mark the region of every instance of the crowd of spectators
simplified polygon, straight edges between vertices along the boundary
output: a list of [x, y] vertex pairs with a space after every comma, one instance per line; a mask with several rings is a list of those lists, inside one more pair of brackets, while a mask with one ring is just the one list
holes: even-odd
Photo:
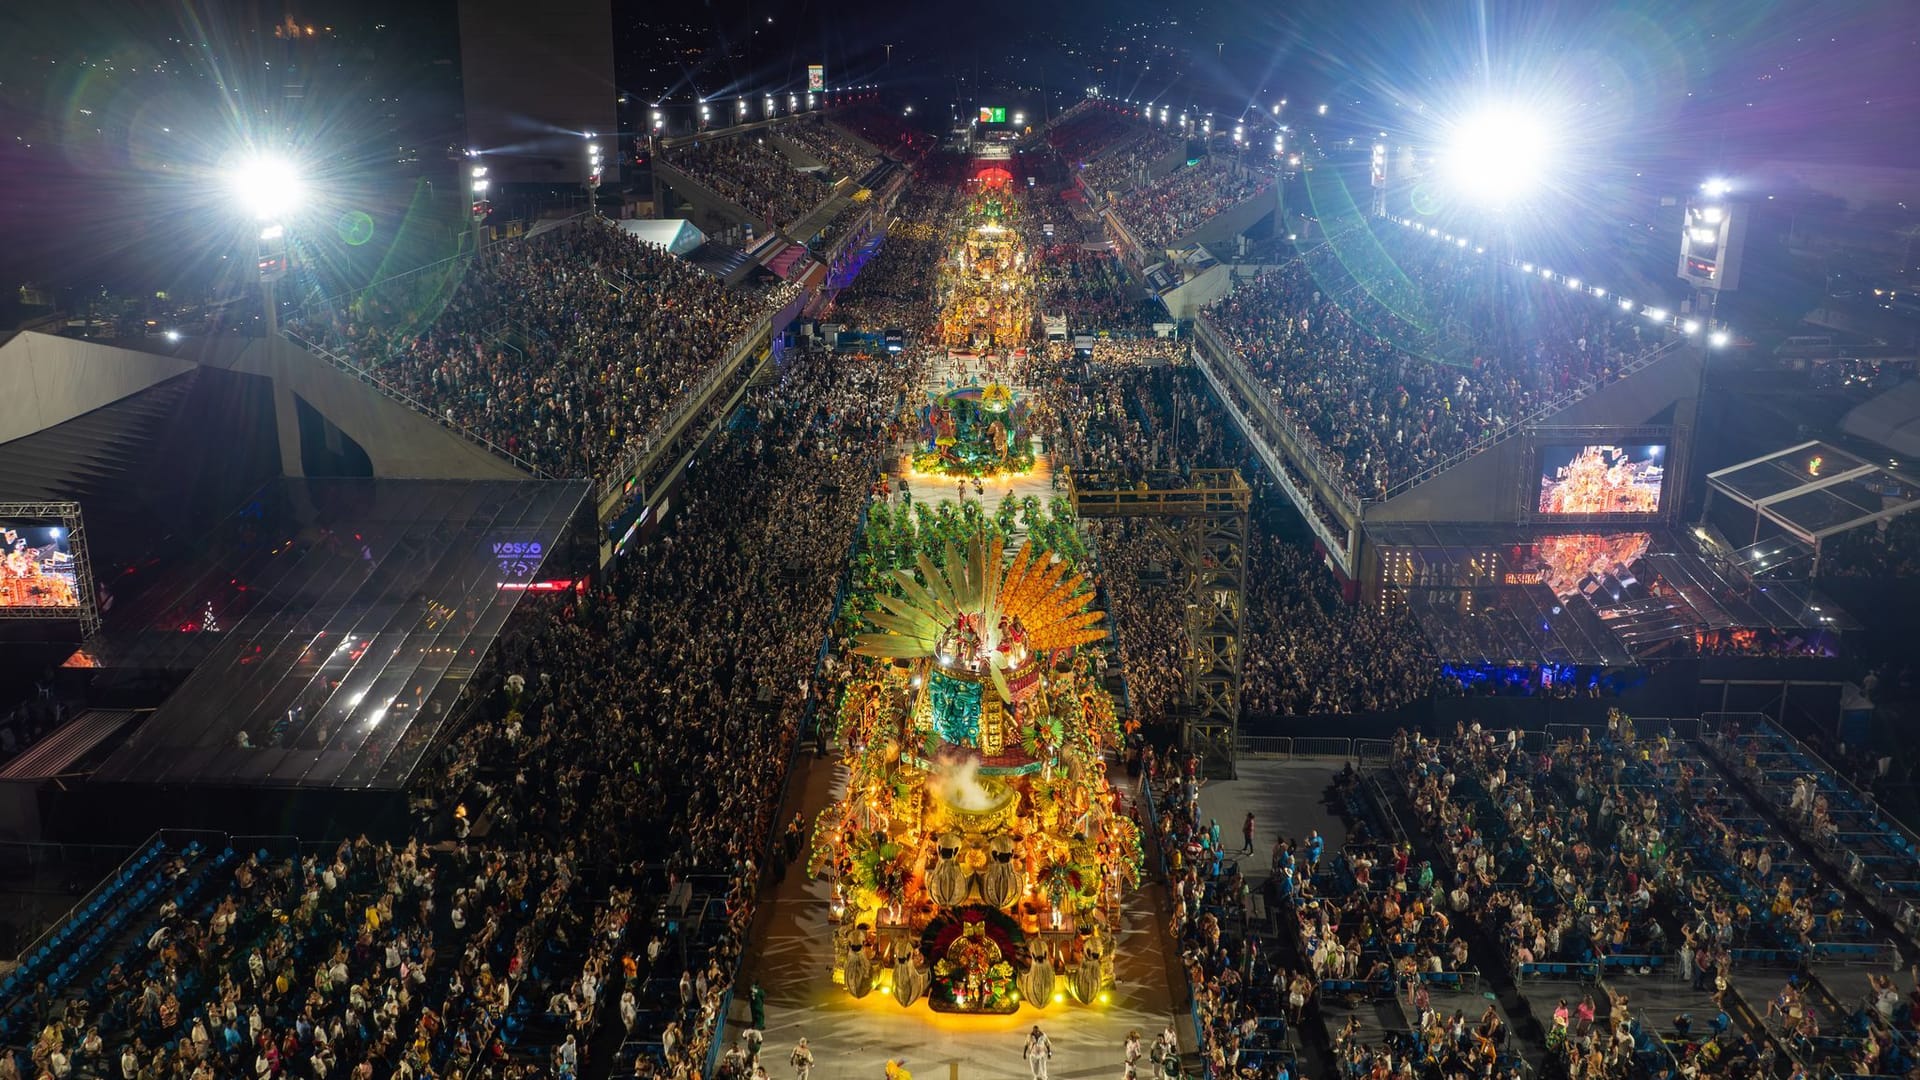
[[770, 229], [783, 229], [797, 222], [826, 198], [831, 189], [823, 176], [797, 170], [789, 159], [760, 135], [750, 133], [690, 142], [668, 149], [663, 156], [667, 162], [713, 190], [718, 195], [759, 218]]
[[1042, 310], [1048, 315], [1064, 315], [1070, 332], [1141, 330], [1166, 317], [1164, 309], [1143, 294], [1114, 254], [1102, 251], [1090, 251], [1077, 244], [1061, 243], [1037, 249], [1034, 263]]
[[1046, 133], [1046, 141], [1070, 167], [1075, 167], [1100, 154], [1109, 146], [1138, 129], [1137, 122], [1125, 111], [1103, 103], [1089, 102], [1075, 107], [1071, 114], [1056, 120]]
[[880, 248], [857, 278], [835, 297], [832, 319], [870, 331], [923, 325], [935, 285], [942, 230], [956, 206], [956, 191], [948, 185], [915, 185], [901, 196]]
[[1163, 249], [1224, 210], [1272, 188], [1276, 178], [1272, 173], [1242, 161], [1213, 157], [1199, 163], [1184, 166], [1117, 201], [1116, 210], [1142, 245], [1151, 249]]
[[[1169, 929], [1192, 992], [1201, 1062], [1195, 1073], [1217, 1077], [1273, 1078], [1284, 1074], [1286, 1056], [1266, 1053], [1288, 1045], [1288, 1028], [1300, 1026], [1319, 989], [1307, 972], [1277, 966], [1253, 930], [1254, 888], [1239, 866], [1238, 853], [1230, 851], [1217, 823], [1202, 821], [1198, 760], [1174, 748], [1159, 757], [1150, 746], [1143, 751], [1143, 769], [1153, 794], [1155, 841], [1164, 864], [1172, 909]], [[1261, 1017], [1284, 1018], [1281, 1028], [1260, 1027]]]
[[1331, 576], [1311, 551], [1256, 522], [1250, 542], [1243, 696], [1243, 711], [1250, 716], [1337, 714], [1392, 710], [1432, 694], [1436, 669], [1417, 627], [1406, 614], [1368, 604], [1349, 604], [1340, 597]]
[[822, 160], [827, 167], [829, 180], [848, 177], [859, 180], [880, 161], [866, 146], [834, 125], [826, 122], [809, 122], [805, 120], [776, 128], [778, 134], [791, 140]]
[[1206, 316], [1267, 389], [1276, 411], [1288, 417], [1311, 451], [1335, 464], [1341, 475], [1327, 477], [1352, 501], [1381, 498], [1394, 486], [1553, 406], [1579, 389], [1618, 377], [1629, 361], [1657, 345], [1661, 331], [1622, 314], [1616, 306], [1511, 273], [1495, 262], [1398, 227], [1386, 226], [1377, 235], [1380, 248], [1348, 233], [1283, 266], [1255, 274], [1208, 308]]
[[1183, 140], [1165, 132], [1143, 126], [1106, 149], [1080, 169], [1080, 175], [1089, 190], [1102, 198], [1118, 196], [1125, 202], [1131, 198], [1125, 194], [1146, 185], [1150, 168], [1180, 147]]
[[[1431, 695], [1436, 687], [1436, 668], [1417, 628], [1406, 613], [1346, 603], [1320, 560], [1298, 541], [1279, 536], [1257, 512], [1250, 526], [1242, 687], [1242, 715], [1254, 717], [1389, 711]], [[1070, 362], [1070, 348], [1056, 343], [1045, 352], [1052, 376], [1039, 378], [1037, 420], [1051, 447], [1065, 454], [1076, 471], [1116, 471], [1135, 481], [1171, 482], [1189, 469], [1246, 465], [1230, 421], [1222, 414], [1195, 369], [1178, 362], [1182, 343], [1159, 339], [1095, 342], [1096, 372]], [[1175, 554], [1142, 522], [1086, 523], [1097, 542], [1127, 668], [1129, 708], [1145, 724], [1161, 723], [1183, 684], [1179, 653], [1185, 644], [1183, 587], [1173, 575]], [[1271, 497], [1262, 490], [1257, 506]]]
[[[1796, 858], [1789, 844], [1758, 821], [1695, 752], [1669, 734], [1637, 734], [1631, 719], [1615, 711], [1600, 736], [1589, 730], [1545, 748], [1524, 746], [1519, 735], [1459, 727], [1448, 741], [1402, 732], [1394, 739], [1395, 766], [1418, 822], [1444, 857], [1440, 876], [1451, 912], [1476, 923], [1495, 941], [1516, 976], [1547, 964], [1638, 969], [1642, 974], [1671, 961], [1696, 993], [1710, 996], [1714, 1016], [1694, 1030], [1690, 1015], [1673, 1021], [1689, 1074], [1770, 1075], [1774, 1043], [1730, 1021], [1734, 955], [1812, 957], [1817, 941], [1871, 940], [1871, 929], [1831, 883]], [[1546, 1040], [1569, 1076], [1623, 1076], [1651, 1037], [1624, 995], [1609, 993], [1604, 1013], [1591, 998], [1553, 1011]], [[1766, 1017], [1779, 1013], [1782, 1033], [1804, 1057], [1828, 1052], [1812, 1042], [1817, 1019], [1794, 989], [1767, 1006]], [[1871, 1050], [1854, 1071], [1879, 1073], [1891, 1041], [1868, 1034]], [[1805, 817], [1817, 822], [1820, 809], [1808, 783]], [[1905, 1017], [1901, 1009], [1881, 1010], [1880, 1029]], [[1864, 1008], [1851, 1019], [1870, 1029], [1875, 1019]], [[1897, 991], [1878, 998], [1903, 1004]]]
[[883, 153], [910, 164], [921, 160], [938, 145], [938, 139], [908, 122], [890, 107], [858, 105], [835, 112], [832, 122], [858, 135]]
[[434, 311], [396, 309], [372, 294], [351, 310], [291, 323], [291, 331], [341, 355], [457, 427], [470, 431], [551, 476], [593, 476], [615, 465], [625, 452], [643, 445], [657, 422], [765, 309], [751, 297], [728, 290], [718, 279], [656, 246], [645, 244], [599, 220], [586, 220], [521, 241], [495, 244], [475, 257], [444, 306]]
[[[230, 852], [222, 864], [178, 852], [166, 876], [208, 875], [198, 900], [161, 908], [158, 928], [86, 994], [37, 993], [37, 1037], [27, 1054], [0, 1053], [0, 1075], [133, 1080], [214, 1080], [225, 1076], [376, 1079], [578, 1077], [607, 1022], [654, 1046], [634, 1064], [635, 1077], [701, 1076], [764, 874], [761, 845], [774, 834], [787, 763], [810, 704], [825, 697], [814, 668], [850, 540], [892, 422], [909, 360], [846, 365], [827, 353], [799, 353], [782, 362], [775, 382], [750, 392], [743, 416], [704, 452], [663, 531], [615, 565], [604, 585], [539, 601], [502, 645], [500, 686], [483, 716], [442, 751], [415, 801], [421, 824], [410, 838], [357, 840], [315, 853]], [[643, 916], [686, 884], [724, 901], [725, 924], [700, 948], [663, 939], [664, 925]], [[593, 233], [564, 235], [541, 248], [607, 257]], [[897, 260], [891, 268], [912, 276], [928, 269]], [[649, 986], [679, 987], [654, 1001]], [[906, 294], [898, 281], [876, 295]]]

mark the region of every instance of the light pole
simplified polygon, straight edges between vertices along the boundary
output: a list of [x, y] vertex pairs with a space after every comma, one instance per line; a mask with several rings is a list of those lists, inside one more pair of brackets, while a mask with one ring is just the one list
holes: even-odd
[[589, 202], [589, 212], [597, 215], [597, 192], [601, 183], [602, 163], [601, 150], [592, 132], [587, 132], [585, 136], [587, 140], [588, 171], [585, 184]]
[[[473, 249], [477, 254], [483, 246], [484, 234], [483, 225], [492, 209], [487, 197], [489, 187], [488, 170], [486, 166], [475, 164], [470, 169], [471, 204], [470, 213], [473, 230]], [[470, 157], [474, 156], [474, 151], [467, 151]]]
[[264, 327], [269, 338], [278, 334], [278, 316], [273, 285], [286, 277], [289, 267], [289, 249], [285, 220], [304, 197], [303, 183], [292, 163], [281, 157], [254, 154], [243, 159], [228, 176], [228, 188], [256, 224], [256, 265], [262, 292]]

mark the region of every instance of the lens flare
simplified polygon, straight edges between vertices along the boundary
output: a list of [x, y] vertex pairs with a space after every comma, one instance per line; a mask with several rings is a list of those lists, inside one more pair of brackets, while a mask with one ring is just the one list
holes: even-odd
[[1483, 106], [1451, 126], [1441, 164], [1446, 179], [1462, 196], [1487, 204], [1504, 204], [1520, 199], [1537, 189], [1550, 170], [1555, 154], [1555, 140], [1552, 126], [1542, 117], [1516, 105]]
[[291, 161], [277, 155], [255, 154], [241, 159], [228, 173], [228, 189], [243, 209], [258, 220], [273, 220], [284, 216], [301, 202], [304, 196], [304, 186], [299, 173]]

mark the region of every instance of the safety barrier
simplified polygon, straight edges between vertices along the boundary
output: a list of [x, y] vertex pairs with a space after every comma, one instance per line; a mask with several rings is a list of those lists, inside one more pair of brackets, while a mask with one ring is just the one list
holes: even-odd
[[1294, 739], [1293, 754], [1297, 757], [1330, 757], [1351, 759], [1353, 752], [1353, 740], [1346, 738], [1303, 737]]
[[763, 336], [770, 332], [769, 316], [763, 316], [751, 323], [727, 350], [722, 361], [708, 366], [697, 383], [682, 393], [676, 403], [662, 412], [643, 439], [623, 452], [614, 467], [599, 476], [596, 482], [596, 498], [603, 501], [620, 490], [629, 477], [637, 476], [651, 454], [667, 445], [670, 432], [696, 409], [705, 403], [713, 388], [723, 377], [736, 370], [748, 352], [759, 345]]
[[1350, 759], [1354, 757], [1355, 739], [1320, 737], [1243, 736], [1235, 742], [1238, 757], [1277, 760], [1294, 760], [1300, 758], [1339, 758]]
[[[1199, 1052], [1205, 1076], [1212, 1080], [1213, 1072], [1205, 1044], [1205, 1030], [1200, 1014], [1197, 994], [1183, 965], [1181, 977], [1186, 983], [1190, 1017], [1195, 1045]], [[1146, 821], [1150, 823], [1160, 820], [1154, 803], [1151, 779], [1143, 772], [1139, 785], [1139, 798], [1146, 811]], [[1157, 874], [1163, 882], [1168, 877], [1164, 853], [1160, 847], [1158, 829], [1147, 829], [1147, 833], [1153, 838], [1150, 844]]]
[[547, 478], [549, 474], [468, 427], [457, 423], [381, 378], [373, 369], [366, 368], [291, 329], [283, 328], [281, 332], [288, 340], [347, 375], [373, 388], [383, 395], [474, 444], [507, 461], [537, 478]]
[[1529, 978], [1544, 980], [1569, 980], [1583, 982], [1597, 982], [1599, 977], [1599, 965], [1595, 963], [1549, 962], [1535, 962], [1517, 965], [1514, 973], [1516, 983], [1520, 983]]

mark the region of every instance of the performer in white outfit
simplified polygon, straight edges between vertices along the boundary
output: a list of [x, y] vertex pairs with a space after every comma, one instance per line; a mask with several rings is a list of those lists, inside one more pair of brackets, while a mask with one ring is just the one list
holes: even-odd
[[1048, 1080], [1048, 1067], [1052, 1052], [1050, 1040], [1036, 1024], [1031, 1031], [1024, 1049], [1024, 1056], [1029, 1064], [1032, 1080]]

